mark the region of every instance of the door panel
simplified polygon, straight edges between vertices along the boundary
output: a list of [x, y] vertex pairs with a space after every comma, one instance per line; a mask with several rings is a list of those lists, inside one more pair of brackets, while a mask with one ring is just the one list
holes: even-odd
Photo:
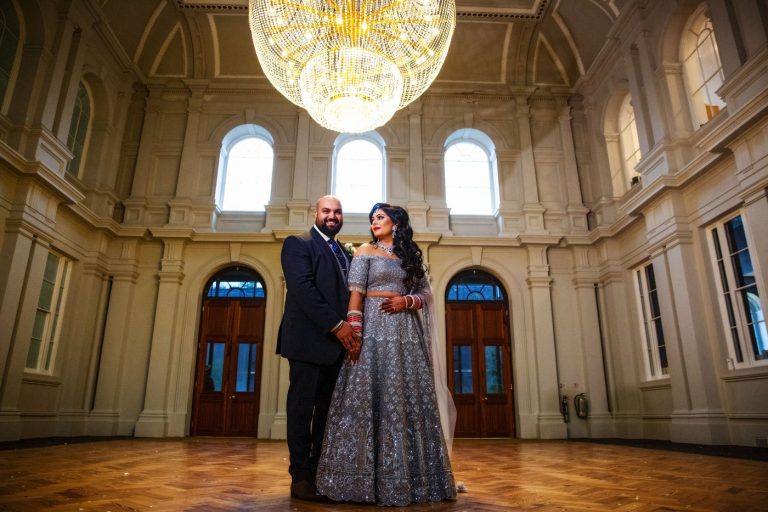
[[474, 345], [473, 334], [476, 330], [474, 310], [472, 305], [463, 304], [449, 304], [447, 318], [447, 337], [449, 341], [450, 355], [448, 365], [449, 374], [452, 381], [449, 387], [453, 392], [453, 397], [457, 412], [457, 418], [454, 436], [459, 437], [479, 436], [480, 428], [478, 415], [479, 409], [479, 404], [476, 392], [478, 382], [477, 373], [478, 368]]
[[236, 435], [249, 436], [257, 434], [258, 426], [260, 376], [264, 325], [264, 299], [244, 300], [215, 298], [204, 301], [200, 336], [191, 435]]
[[510, 346], [508, 334], [506, 305], [500, 302], [481, 301], [477, 302], [448, 302], [447, 307], [447, 341], [449, 348], [449, 365], [450, 384], [457, 410], [456, 437], [467, 437], [514, 436], [514, 427], [511, 382], [511, 367]]

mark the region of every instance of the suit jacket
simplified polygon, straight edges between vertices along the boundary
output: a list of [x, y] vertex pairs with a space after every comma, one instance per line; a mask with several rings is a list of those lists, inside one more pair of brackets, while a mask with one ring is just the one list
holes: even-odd
[[[345, 277], [331, 248], [314, 226], [308, 232], [286, 238], [282, 246], [281, 261], [287, 290], [283, 317], [279, 331], [276, 351], [286, 358], [324, 365], [329, 365], [335, 362], [344, 350], [342, 345], [330, 330], [346, 317], [349, 294]], [[344, 252], [349, 269], [350, 257]]]

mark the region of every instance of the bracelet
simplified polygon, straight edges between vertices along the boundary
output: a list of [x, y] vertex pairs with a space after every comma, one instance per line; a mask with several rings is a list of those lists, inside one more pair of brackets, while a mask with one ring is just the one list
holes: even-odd
[[413, 295], [412, 297], [414, 301], [413, 308], [417, 310], [422, 308], [423, 303], [421, 298], [420, 295]]
[[347, 321], [350, 325], [355, 333], [360, 334], [362, 333], [363, 321], [363, 315], [361, 311], [357, 310], [351, 310], [347, 312]]
[[[410, 295], [406, 295], [404, 296], [405, 304], [405, 309], [412, 309], [414, 304], [414, 300], [412, 296]], [[408, 301], [409, 297], [411, 300], [411, 304], [409, 305]]]

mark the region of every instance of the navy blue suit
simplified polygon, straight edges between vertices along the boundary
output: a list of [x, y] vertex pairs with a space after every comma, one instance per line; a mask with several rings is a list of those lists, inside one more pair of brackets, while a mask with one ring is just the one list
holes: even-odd
[[[326, 240], [313, 227], [306, 233], [286, 238], [282, 247], [281, 261], [287, 289], [284, 311], [277, 342], [277, 352], [288, 359], [290, 364], [290, 383], [286, 405], [288, 446], [290, 455], [290, 472], [293, 481], [314, 480], [314, 475], [321, 448], [329, 405], [344, 352], [343, 345], [330, 330], [345, 318], [349, 296], [344, 272]], [[345, 256], [349, 269], [349, 256]]]

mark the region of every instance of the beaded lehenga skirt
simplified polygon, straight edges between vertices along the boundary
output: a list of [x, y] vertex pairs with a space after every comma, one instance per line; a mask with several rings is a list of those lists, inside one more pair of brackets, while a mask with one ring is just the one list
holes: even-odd
[[[378, 307], [385, 298], [369, 297], [364, 302], [364, 341], [359, 361], [355, 365], [345, 362], [339, 375], [329, 412], [324, 442], [316, 478], [318, 492], [338, 501], [373, 502], [383, 505], [406, 505], [413, 502], [438, 501], [455, 498], [456, 490], [435, 396], [433, 375], [418, 313], [411, 311], [389, 315], [379, 312]], [[377, 258], [370, 262], [370, 272], [383, 265], [402, 280], [397, 259]]]

